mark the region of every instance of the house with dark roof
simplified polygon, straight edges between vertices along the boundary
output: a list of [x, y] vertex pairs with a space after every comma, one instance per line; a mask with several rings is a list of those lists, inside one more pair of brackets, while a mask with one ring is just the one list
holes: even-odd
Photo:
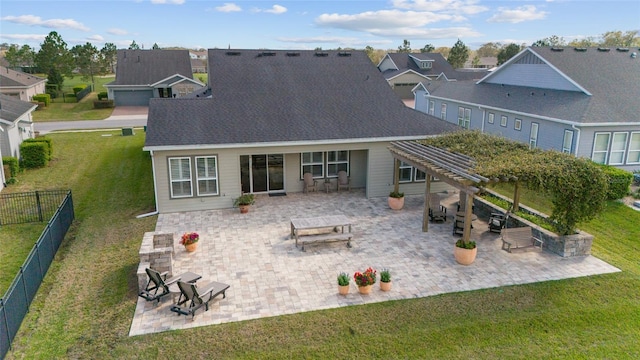
[[[404, 106], [363, 51], [284, 51], [210, 49], [208, 53], [210, 90], [200, 97], [173, 99], [150, 99], [145, 148], [152, 155], [157, 211], [168, 212], [213, 209], [232, 207], [233, 199], [244, 193], [284, 194], [303, 191], [303, 173], [311, 173], [318, 182], [319, 190], [324, 191], [324, 184], [335, 190], [338, 170], [348, 172], [352, 188], [363, 188], [368, 197], [388, 196], [394, 184], [394, 160], [388, 148], [390, 141], [421, 139], [454, 130], [457, 126]], [[424, 193], [425, 174], [403, 165], [401, 190], [408, 194]], [[443, 183], [433, 183], [433, 192], [448, 188]]]
[[205, 86], [205, 84], [193, 79], [191, 60], [188, 50], [164, 50], [155, 49], [151, 50], [118, 50], [117, 55], [116, 77], [114, 81], [105, 85], [108, 91], [108, 98], [114, 101], [114, 106], [148, 106], [150, 98], [176, 98], [184, 96]]
[[45, 93], [45, 87], [47, 79], [23, 72], [10, 69], [4, 66], [0, 66], [0, 93], [11, 96], [23, 101], [31, 101], [33, 96], [37, 94], [41, 94]]
[[640, 80], [640, 61], [638, 48], [614, 48], [528, 47], [479, 81], [434, 82], [416, 90], [415, 108], [463, 127], [500, 135], [544, 149], [551, 149], [591, 159], [596, 162], [611, 165], [628, 170], [640, 169]]
[[[20, 158], [20, 153], [19, 148], [23, 140], [35, 137], [34, 136], [32, 117], [32, 112], [37, 108], [37, 104], [35, 104], [17, 99], [16, 97], [0, 94], [0, 156], [10, 156]], [[0, 160], [0, 169], [2, 184], [4, 184], [5, 179]]]
[[440, 53], [387, 53], [377, 66], [382, 73], [389, 84], [402, 99], [414, 99], [413, 89], [420, 83], [426, 83], [437, 80], [449, 81], [462, 80], [479, 79], [486, 75], [486, 69], [454, 69]]

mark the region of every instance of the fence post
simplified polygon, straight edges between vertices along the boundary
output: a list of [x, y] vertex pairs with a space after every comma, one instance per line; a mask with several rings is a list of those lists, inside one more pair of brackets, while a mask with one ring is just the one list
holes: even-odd
[[4, 302], [4, 299], [0, 297], [0, 308], [5, 310], [1, 313], [3, 314], [2, 318], [3, 318], [5, 325], [6, 330], [7, 328], [7, 335], [8, 343], [8, 347], [7, 351], [12, 349], [12, 339], [10, 335], [9, 323], [8, 322], [6, 314], [6, 310]]
[[40, 196], [38, 191], [35, 192], [36, 196], [36, 200], [37, 208], [38, 212], [39, 222], [42, 222], [43, 220], [42, 209], [40, 200]]

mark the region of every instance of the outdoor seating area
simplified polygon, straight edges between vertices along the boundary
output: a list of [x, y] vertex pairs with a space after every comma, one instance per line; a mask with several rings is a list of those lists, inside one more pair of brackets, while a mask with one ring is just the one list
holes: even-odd
[[[458, 265], [453, 255], [454, 243], [460, 238], [451, 234], [459, 197], [457, 192], [441, 193], [441, 203], [448, 211], [446, 221], [430, 223], [428, 232], [422, 232], [424, 195], [406, 196], [404, 208], [400, 211], [389, 210], [386, 198], [367, 199], [362, 189], [353, 189], [347, 192], [324, 192], [294, 193], [276, 197], [259, 194], [250, 214], [241, 214], [234, 209], [159, 214], [155, 233], [172, 233], [174, 241], [171, 269], [173, 275], [190, 272], [203, 276], [192, 295], [193, 307], [189, 301], [180, 305], [170, 296], [165, 296], [159, 301], [149, 301], [139, 296], [130, 330], [130, 336], [290, 314], [353, 305], [430, 296], [447, 293], [617, 272], [616, 268], [592, 256], [565, 258], [547, 251], [509, 253], [502, 250], [500, 234], [490, 232], [485, 219], [480, 218], [474, 221], [471, 237], [478, 245], [477, 259], [471, 266]], [[343, 215], [349, 222], [353, 239], [350, 249], [340, 242], [319, 243], [300, 251], [291, 235], [291, 219], [320, 217], [328, 215]], [[390, 270], [394, 279], [392, 291], [379, 291], [377, 282], [370, 295], [360, 295], [352, 278], [350, 294], [338, 295], [336, 276], [341, 272], [352, 273], [368, 267]], [[187, 252], [178, 242], [181, 234], [195, 230], [201, 235], [196, 252]], [[229, 285], [222, 293], [213, 284], [210, 293], [207, 284], [214, 282]], [[177, 316], [176, 306], [184, 308], [187, 316]], [[188, 312], [190, 307], [198, 311], [195, 315]], [[518, 268], [517, 276], [509, 269]]]

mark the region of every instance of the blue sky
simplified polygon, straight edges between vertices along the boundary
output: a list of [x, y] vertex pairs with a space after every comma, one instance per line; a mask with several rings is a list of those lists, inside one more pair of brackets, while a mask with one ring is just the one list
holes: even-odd
[[155, 42], [161, 47], [178, 46], [189, 48], [238, 48], [303, 49], [349, 47], [361, 49], [368, 45], [378, 49], [396, 49], [406, 38], [415, 50], [427, 45], [452, 47], [458, 38], [474, 50], [488, 42], [527, 44], [554, 35], [560, 36], [569, 41], [577, 38], [598, 37], [606, 31], [640, 30], [640, 1], [576, 0], [494, 1], [472, 0], [330, 0], [264, 1], [146, 0], [121, 0], [101, 1], [93, 0], [59, 1], [2, 0], [0, 7], [0, 41], [12, 44], [27, 44], [37, 49], [49, 31], [57, 31], [69, 46], [90, 42], [100, 49], [107, 41], [126, 49], [134, 39], [139, 46], [150, 49]]

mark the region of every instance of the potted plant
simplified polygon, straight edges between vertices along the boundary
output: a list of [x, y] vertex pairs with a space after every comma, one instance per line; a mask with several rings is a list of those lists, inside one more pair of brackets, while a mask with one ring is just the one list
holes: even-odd
[[383, 269], [380, 273], [380, 289], [383, 291], [390, 291], [391, 287], [391, 275], [389, 269]]
[[454, 249], [454, 256], [456, 260], [459, 264], [466, 265], [473, 263], [476, 257], [477, 253], [477, 247], [475, 241], [464, 241], [462, 238], [456, 241]]
[[388, 204], [391, 209], [395, 210], [399, 210], [403, 208], [404, 202], [404, 194], [403, 192], [395, 191], [391, 191], [388, 198]]
[[246, 193], [242, 194], [242, 195], [235, 199], [234, 204], [234, 206], [238, 206], [240, 208], [240, 212], [243, 214], [247, 213], [249, 210], [249, 206], [254, 204], [255, 202], [254, 194]]
[[186, 251], [191, 252], [195, 251], [197, 247], [197, 244], [199, 240], [199, 234], [195, 232], [187, 232], [182, 235], [180, 242], [181, 245], [185, 246]]
[[339, 293], [341, 295], [347, 295], [349, 291], [350, 279], [346, 272], [341, 272], [337, 277]]
[[376, 281], [376, 270], [370, 267], [363, 272], [364, 273], [358, 272], [354, 272], [354, 279], [360, 293], [363, 294], [370, 294], [372, 286]]

